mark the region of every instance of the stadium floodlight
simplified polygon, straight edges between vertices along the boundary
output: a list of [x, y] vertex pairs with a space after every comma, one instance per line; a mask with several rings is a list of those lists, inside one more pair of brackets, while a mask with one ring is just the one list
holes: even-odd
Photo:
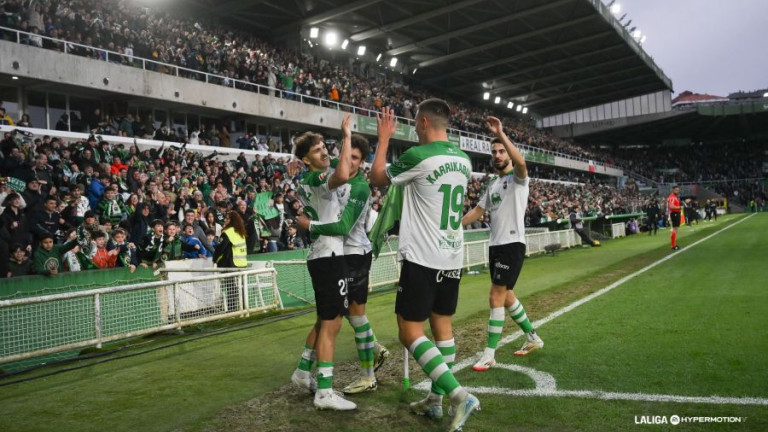
[[348, 39], [344, 39], [341, 45], [341, 49], [344, 50], [346, 49], [349, 43], [349, 41]]
[[390, 65], [391, 67], [395, 67], [397, 63], [398, 60], [397, 57], [392, 57], [390, 61]]
[[311, 27], [310, 30], [310, 38], [314, 38], [312, 39], [318, 38], [319, 34], [319, 28], [317, 27]]
[[382, 56], [382, 53], [379, 53], [376, 58], [376, 61], [379, 62]]
[[514, 107], [514, 103], [510, 101], [509, 103], [508, 101], [507, 107], [508, 109], [512, 109]]
[[490, 96], [490, 93], [488, 92], [484, 92], [483, 95], [483, 100], [489, 100]]
[[610, 8], [611, 13], [612, 13], [615, 15], [619, 14], [621, 11], [621, 5], [619, 4], [613, 4]]
[[312, 47], [314, 46], [312, 42], [308, 40], [307, 42], [310, 48], [314, 48]]
[[636, 29], [632, 34], [633, 38], [638, 39], [640, 39], [642, 35], [642, 33], [640, 29]]
[[522, 112], [523, 114], [527, 114], [528, 110], [528, 108], [527, 107], [523, 107]]
[[338, 40], [338, 36], [335, 32], [331, 31], [329, 31], [325, 33], [324, 41], [326, 45], [330, 47], [334, 47], [337, 44]]
[[17, 76], [12, 76], [11, 79], [13, 80], [17, 80], [20, 78]]
[[498, 104], [502, 101], [501, 100], [500, 96], [496, 96], [494, 100], [495, 105], [496, 104]]
[[768, 92], [767, 92], [763, 94], [763, 97], [768, 98]]
[[644, 44], [647, 38], [647, 36], [645, 35], [643, 35], [640, 40], [640, 44]]
[[414, 68], [412, 72], [412, 74], [416, 75], [415, 74], [417, 73], [418, 69], [419, 68]]
[[366, 51], [366, 46], [364, 45], [360, 45], [357, 50], [357, 54], [358, 56], [362, 56], [364, 55]]
[[521, 112], [522, 110], [522, 106], [520, 105], [518, 105], [516, 109], [517, 112]]

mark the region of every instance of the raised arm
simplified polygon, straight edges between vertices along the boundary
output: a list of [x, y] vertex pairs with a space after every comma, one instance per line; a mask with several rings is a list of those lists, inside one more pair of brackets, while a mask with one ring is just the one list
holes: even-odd
[[394, 110], [384, 107], [381, 114], [377, 114], [377, 121], [378, 145], [376, 151], [374, 160], [371, 169], [369, 179], [372, 186], [385, 186], [391, 183], [386, 172], [386, 160], [390, 138], [394, 135], [397, 128], [397, 124]]
[[491, 116], [486, 117], [486, 123], [489, 129], [495, 136], [501, 140], [514, 166], [514, 175], [520, 179], [525, 179], [527, 176], [527, 168], [525, 160], [523, 156], [517, 148], [507, 136], [504, 131], [502, 123], [498, 118]]
[[362, 183], [354, 183], [350, 192], [350, 199], [345, 207], [339, 220], [335, 222], [331, 223], [320, 224], [316, 221], [310, 222], [306, 216], [302, 215], [297, 218], [297, 222], [300, 228], [309, 230], [312, 235], [324, 235], [333, 236], [348, 235], [357, 220], [364, 211], [370, 195], [370, 189], [366, 183]]
[[342, 123], [342, 147], [339, 156], [338, 164], [335, 170], [328, 180], [328, 188], [332, 190], [346, 183], [350, 179], [351, 167], [351, 115], [347, 114]]

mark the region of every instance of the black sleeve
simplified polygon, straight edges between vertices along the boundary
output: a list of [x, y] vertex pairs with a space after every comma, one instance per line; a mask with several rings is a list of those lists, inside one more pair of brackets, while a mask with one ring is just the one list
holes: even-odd
[[222, 233], [221, 239], [220, 243], [216, 247], [214, 253], [213, 262], [220, 267], [233, 267], [232, 245], [226, 234]]

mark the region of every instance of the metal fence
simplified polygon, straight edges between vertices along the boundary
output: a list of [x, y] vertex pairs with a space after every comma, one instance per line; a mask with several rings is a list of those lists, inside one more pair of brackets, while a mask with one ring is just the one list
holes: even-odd
[[221, 273], [184, 280], [164, 281], [0, 301], [0, 364], [48, 354], [94, 346], [101, 348], [103, 343], [166, 330], [177, 329], [194, 324], [283, 307], [277, 287], [277, 274], [273, 268], [263, 269]]

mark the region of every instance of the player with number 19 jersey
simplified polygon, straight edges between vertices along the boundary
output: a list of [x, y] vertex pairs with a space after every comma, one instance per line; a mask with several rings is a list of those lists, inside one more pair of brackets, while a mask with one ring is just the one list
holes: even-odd
[[386, 173], [393, 185], [405, 185], [400, 226], [398, 259], [403, 260], [436, 270], [457, 270], [463, 266], [463, 228], [461, 224], [467, 185], [472, 172], [470, 158], [459, 148], [451, 142], [436, 141], [428, 144], [410, 148], [395, 162], [388, 167]]

